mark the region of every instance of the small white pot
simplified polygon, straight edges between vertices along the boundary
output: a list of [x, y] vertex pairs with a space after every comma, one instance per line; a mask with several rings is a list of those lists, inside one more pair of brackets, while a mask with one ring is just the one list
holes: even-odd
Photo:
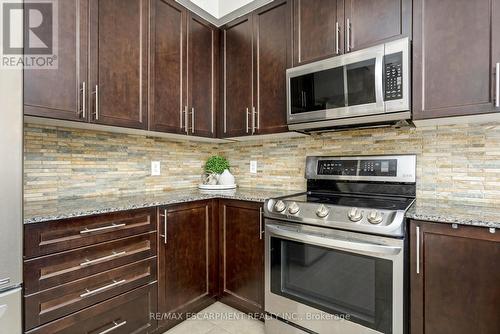
[[230, 173], [228, 169], [225, 169], [223, 173], [219, 175], [218, 184], [223, 185], [234, 185], [235, 183], [235, 177]]

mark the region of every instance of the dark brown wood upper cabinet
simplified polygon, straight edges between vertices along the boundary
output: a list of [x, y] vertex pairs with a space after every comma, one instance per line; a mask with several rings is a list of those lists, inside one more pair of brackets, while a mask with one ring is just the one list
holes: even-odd
[[496, 101], [495, 67], [500, 61], [500, 0], [457, 1], [453, 0], [414, 0], [413, 86], [413, 113], [415, 119], [422, 119], [481, 114], [500, 110], [495, 107]]
[[62, 28], [58, 30], [58, 69], [33, 70], [29, 69], [24, 71], [24, 111], [26, 115], [77, 121], [86, 121], [88, 116], [88, 104], [85, 99], [88, 95], [84, 88], [88, 89], [87, 70], [87, 60], [88, 50], [87, 46], [88, 34], [88, 0], [67, 0], [58, 2], [58, 25]]
[[174, 133], [186, 133], [185, 128], [184, 112], [187, 107], [185, 97], [185, 64], [186, 46], [185, 41], [186, 11], [183, 7], [172, 0], [152, 0], [151, 27], [151, 70], [150, 78], [151, 82], [150, 103], [150, 130]]
[[190, 134], [198, 136], [213, 137], [216, 135], [215, 127], [216, 121], [216, 115], [218, 108], [218, 81], [219, 35], [219, 30], [214, 26], [203, 20], [194, 14], [189, 13], [188, 17], [187, 36], [187, 78], [188, 110], [190, 121], [188, 125]]
[[223, 31], [223, 94], [224, 100], [223, 104], [222, 131], [224, 137], [231, 137], [247, 135], [251, 135], [250, 124], [250, 114], [252, 113], [253, 101], [252, 97], [253, 75], [253, 36], [252, 14], [249, 14], [232, 22], [225, 27]]
[[222, 137], [232, 137], [281, 132], [287, 130], [286, 121], [286, 69], [291, 66], [292, 51], [291, 38], [291, 0], [278, 0], [230, 23], [223, 28], [223, 94]]
[[[218, 238], [217, 220], [214, 214], [214, 201], [202, 201], [159, 208], [158, 232], [159, 236], [158, 275], [158, 312], [164, 314], [194, 312], [199, 311], [213, 302], [218, 290], [217, 273], [218, 264], [217, 260], [218, 248], [217, 250]], [[166, 329], [176, 324], [180, 319], [164, 317], [159, 325]]]
[[343, 28], [343, 10], [344, 12], [343, 0], [293, 0], [293, 11], [294, 23], [293, 30], [294, 54], [293, 65], [296, 66], [341, 54], [344, 50], [341, 41], [341, 32]]
[[214, 137], [216, 133], [215, 128], [218, 92], [217, 87], [219, 32], [217, 28], [199, 17], [189, 12], [173, 0], [152, 0], [153, 8], [151, 18], [152, 35], [151, 40], [151, 69], [150, 130], [208, 137]]
[[91, 65], [91, 84], [93, 111], [91, 121], [101, 124], [124, 127], [147, 129], [148, 101], [148, 33], [149, 11], [148, 0], [91, 0], [90, 5], [91, 32], [90, 39]]
[[255, 71], [254, 88], [255, 94], [254, 99], [255, 113], [253, 118], [255, 133], [260, 134], [273, 133], [287, 131], [286, 108], [286, 69], [291, 67], [292, 42], [291, 37], [291, 0], [273, 1], [270, 5], [254, 11], [254, 65]]
[[486, 228], [459, 226], [456, 230], [450, 225], [413, 221], [410, 225], [410, 248], [411, 334], [468, 334], [472, 333], [491, 334], [500, 333], [500, 320], [497, 313], [500, 308], [500, 270], [500, 234], [491, 232]]
[[222, 218], [220, 236], [220, 271], [221, 279], [220, 286], [222, 301], [244, 312], [260, 313], [264, 312], [264, 242], [262, 214], [262, 203], [225, 200], [219, 203], [220, 214]]
[[346, 31], [346, 46], [346, 51], [353, 51], [376, 45], [392, 39], [396, 39], [405, 36], [410, 36], [411, 32], [411, 26], [412, 0], [345, 0], [345, 25], [346, 29], [350, 27], [350, 31]]

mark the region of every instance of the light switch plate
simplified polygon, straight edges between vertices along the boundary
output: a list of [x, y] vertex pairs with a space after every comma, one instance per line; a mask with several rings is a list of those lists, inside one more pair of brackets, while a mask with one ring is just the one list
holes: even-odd
[[250, 161], [250, 173], [255, 174], [257, 173], [257, 161]]
[[161, 165], [160, 161], [151, 161], [151, 176], [160, 176], [161, 174]]

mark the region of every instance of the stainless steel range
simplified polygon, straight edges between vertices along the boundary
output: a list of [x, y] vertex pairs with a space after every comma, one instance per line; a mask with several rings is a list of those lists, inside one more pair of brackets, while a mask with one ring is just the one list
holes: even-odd
[[306, 166], [307, 192], [286, 197], [267, 200], [264, 206], [266, 221], [265, 296], [265, 311], [273, 317], [266, 322], [266, 334], [312, 333], [327, 334], [370, 334], [374, 333], [397, 334], [407, 333], [405, 260], [407, 255], [406, 242], [405, 211], [414, 203], [416, 187], [416, 155], [396, 156], [324, 157], [308, 157]]

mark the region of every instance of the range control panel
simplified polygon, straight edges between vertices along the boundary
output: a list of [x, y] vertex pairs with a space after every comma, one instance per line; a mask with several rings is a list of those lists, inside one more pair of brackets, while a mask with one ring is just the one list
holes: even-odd
[[385, 81], [384, 85], [385, 97], [385, 101], [395, 100], [403, 98], [403, 85], [402, 62], [403, 53], [401, 52], [393, 54], [386, 55], [384, 59], [385, 64], [384, 67], [384, 77]]
[[397, 159], [380, 159], [376, 160], [370, 159], [365, 160], [318, 160], [317, 175], [330, 176], [374, 176], [393, 177], [397, 176]]

